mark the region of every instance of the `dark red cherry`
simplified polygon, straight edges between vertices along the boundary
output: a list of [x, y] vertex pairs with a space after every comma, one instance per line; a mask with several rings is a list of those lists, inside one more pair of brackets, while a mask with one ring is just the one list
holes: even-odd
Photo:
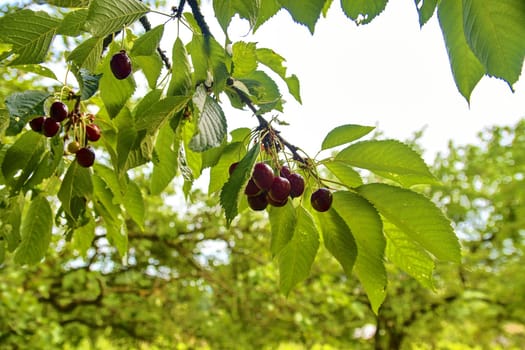
[[253, 172], [252, 177], [255, 183], [260, 189], [265, 190], [269, 190], [272, 185], [274, 179], [274, 175], [273, 170], [268, 164], [262, 162], [255, 164]]
[[292, 174], [291, 171], [288, 167], [289, 166], [282, 166], [280, 170], [280, 176], [287, 178]]
[[101, 131], [99, 126], [95, 124], [88, 124], [85, 129], [86, 133], [86, 138], [90, 141], [94, 142], [100, 139], [101, 135]]
[[60, 123], [55, 120], [51, 118], [46, 118], [43, 123], [42, 127], [43, 133], [46, 137], [52, 137], [56, 135], [59, 132], [60, 128]]
[[305, 183], [303, 178], [300, 174], [294, 173], [292, 173], [288, 178], [289, 181], [291, 186], [290, 195], [293, 198], [301, 196], [303, 194], [305, 187]]
[[266, 193], [262, 193], [256, 196], [247, 197], [248, 205], [249, 203], [250, 208], [256, 211], [260, 211], [264, 210], [268, 206], [268, 202]]
[[253, 180], [253, 178], [250, 178], [245, 188], [245, 189], [244, 193], [249, 197], [257, 196], [261, 194], [264, 191], [257, 186]]
[[269, 204], [275, 207], [281, 207], [285, 205], [286, 205], [287, 201], [288, 201], [288, 197], [281, 201], [277, 201], [273, 199], [272, 198], [268, 193], [267, 198], [267, 200]]
[[29, 124], [32, 130], [36, 132], [42, 132], [43, 128], [43, 125], [46, 118], [44, 116], [40, 116], [40, 117], [35, 118], [30, 121]]
[[110, 61], [110, 67], [113, 74], [117, 79], [121, 80], [126, 78], [132, 73], [132, 68], [131, 61], [127, 54], [125, 50], [121, 50], [120, 52], [113, 55]]
[[59, 101], [54, 101], [56, 102], [53, 102], [50, 108], [49, 114], [51, 118], [58, 122], [61, 122], [67, 118], [68, 114], [68, 110], [67, 106], [63, 103]]
[[286, 200], [290, 194], [291, 189], [291, 185], [288, 179], [280, 176], [275, 176], [272, 185], [268, 193], [271, 199], [276, 202], [282, 202]]
[[321, 188], [311, 194], [311, 204], [314, 209], [320, 212], [324, 212], [330, 209], [332, 202], [332, 195], [331, 191], [326, 188]]
[[232, 163], [229, 168], [229, 175], [231, 176], [233, 172], [236, 168], [238, 166], [239, 162], [234, 162], [236, 163]]
[[76, 152], [76, 159], [77, 163], [83, 167], [91, 167], [94, 163], [95, 159], [95, 155], [94, 151], [90, 148], [85, 147], [80, 149]]

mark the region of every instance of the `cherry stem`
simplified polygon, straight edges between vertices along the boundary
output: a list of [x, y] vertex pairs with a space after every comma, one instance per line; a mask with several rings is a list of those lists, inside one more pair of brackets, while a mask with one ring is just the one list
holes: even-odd
[[298, 153], [300, 149], [283, 138], [278, 130], [270, 126], [269, 122], [260, 114], [259, 114], [257, 109], [249, 97], [243, 91], [236, 87], [232, 83], [228, 85], [237, 93], [242, 102], [243, 102], [247, 105], [249, 109], [253, 112], [259, 123], [258, 130], [265, 130], [271, 128], [273, 129], [273, 133], [280, 143], [286, 147], [292, 154], [294, 160], [299, 162], [304, 165], [308, 165], [307, 160]]

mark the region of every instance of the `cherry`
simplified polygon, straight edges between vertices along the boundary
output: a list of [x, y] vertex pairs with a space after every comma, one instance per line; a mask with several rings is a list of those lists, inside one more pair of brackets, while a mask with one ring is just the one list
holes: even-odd
[[83, 167], [91, 167], [94, 163], [95, 159], [95, 155], [94, 151], [90, 148], [87, 147], [81, 148], [76, 152], [76, 159], [77, 163]]
[[271, 199], [276, 202], [280, 202], [285, 201], [290, 194], [291, 189], [291, 185], [288, 179], [277, 175], [274, 179], [268, 194]]
[[275, 207], [280, 207], [284, 206], [287, 202], [288, 200], [287, 196], [284, 200], [280, 201], [278, 201], [274, 200], [269, 194], [267, 196], [267, 200], [269, 204]]
[[44, 121], [47, 119], [43, 116], [42, 116], [35, 118], [30, 121], [29, 124], [32, 130], [36, 132], [42, 132]]
[[293, 198], [301, 196], [303, 194], [305, 187], [305, 183], [303, 178], [300, 174], [294, 173], [290, 174], [287, 178], [291, 185], [290, 196]]
[[289, 178], [289, 177], [292, 173], [290, 169], [286, 166], [282, 166], [280, 170], [280, 176], [282, 177]]
[[121, 80], [126, 78], [130, 75], [132, 70], [131, 61], [127, 54], [125, 50], [121, 50], [120, 52], [113, 55], [110, 61], [110, 67], [113, 74], [117, 79]]
[[232, 163], [229, 168], [229, 175], [231, 176], [233, 172], [236, 168], [238, 166], [239, 162], [234, 162], [236, 163]]
[[254, 167], [252, 177], [255, 183], [260, 189], [265, 190], [269, 190], [272, 185], [274, 179], [274, 175], [273, 170], [268, 164], [264, 163], [257, 163]]
[[59, 101], [54, 101], [56, 102], [53, 102], [50, 108], [49, 114], [51, 118], [58, 122], [61, 122], [67, 118], [68, 114], [68, 110], [67, 106], [63, 103]]
[[320, 212], [324, 212], [330, 209], [332, 202], [333, 196], [332, 198], [332, 193], [326, 188], [321, 188], [312, 193], [311, 198], [311, 204], [314, 209]]
[[244, 192], [248, 197], [252, 197], [260, 195], [263, 191], [257, 186], [253, 180], [253, 178], [250, 178], [245, 188], [245, 192]]
[[268, 201], [266, 193], [262, 193], [256, 196], [251, 196], [247, 197], [248, 205], [249, 203], [250, 208], [256, 211], [261, 211], [265, 209], [268, 205]]
[[57, 121], [51, 118], [45, 118], [45, 119], [42, 126], [43, 134], [47, 137], [52, 137], [56, 135], [59, 132], [60, 128], [60, 123]]
[[85, 129], [86, 133], [86, 138], [90, 141], [94, 142], [100, 139], [101, 133], [100, 127], [98, 125], [94, 124], [88, 124]]
[[76, 141], [73, 141], [69, 143], [67, 147], [68, 152], [75, 154], [76, 153], [81, 149], [80, 143]]

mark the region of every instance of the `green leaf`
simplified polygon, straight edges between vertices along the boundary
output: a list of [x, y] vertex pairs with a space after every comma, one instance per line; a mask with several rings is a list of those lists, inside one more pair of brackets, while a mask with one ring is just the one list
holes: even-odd
[[326, 136], [322, 143], [322, 150], [328, 149], [334, 147], [348, 143], [356, 140], [366, 135], [376, 128], [374, 127], [350, 124], [339, 126], [331, 130]]
[[292, 239], [297, 222], [296, 210], [290, 200], [286, 205], [278, 208], [274, 207], [270, 207], [269, 211], [269, 220], [271, 228], [271, 242], [270, 249], [273, 257], [277, 256]]
[[256, 57], [258, 61], [268, 67], [282, 78], [286, 78], [286, 68], [284, 65], [285, 59], [280, 55], [271, 49], [265, 48], [256, 48]]
[[104, 211], [102, 211], [104, 219], [106, 223], [105, 227], [107, 232], [107, 238], [111, 245], [117, 248], [118, 253], [122, 258], [126, 255], [128, 248], [128, 240], [127, 227], [121, 219], [113, 220], [106, 216], [105, 215]]
[[16, 92], [8, 96], [5, 101], [6, 106], [10, 116], [10, 123], [6, 133], [8, 135], [16, 135], [20, 133], [25, 125], [34, 117], [44, 115], [44, 103], [47, 98], [51, 96], [49, 93], [42, 91], [28, 90], [23, 92]]
[[356, 243], [349, 228], [345, 222], [333, 208], [332, 208], [326, 212], [317, 214], [321, 229], [323, 238], [323, 242], [328, 251], [332, 254], [341, 265], [347, 276], [351, 276], [353, 267], [358, 253]]
[[73, 235], [71, 244], [73, 248], [79, 251], [81, 256], [86, 256], [88, 250], [91, 246], [94, 238], [95, 238], [95, 231], [96, 225], [93, 219], [89, 217], [89, 220], [83, 225], [75, 228]]
[[87, 17], [86, 26], [91, 33], [95, 36], [102, 37], [121, 29], [125, 26], [129, 26], [149, 11], [148, 7], [140, 1], [136, 0], [115, 0], [111, 1], [101, 0], [91, 0], [89, 8], [89, 12]]
[[[16, 140], [14, 144], [10, 146], [7, 150], [3, 160], [1, 169], [4, 177], [7, 183], [13, 186], [18, 182], [23, 182], [29, 176], [32, 169], [31, 165], [36, 165], [41, 156], [44, 151], [45, 140], [43, 136], [29, 130]], [[21, 170], [23, 171], [20, 175], [16, 174]], [[27, 175], [23, 173], [27, 171]]]
[[81, 94], [81, 100], [83, 101], [87, 100], [97, 93], [99, 87], [99, 82], [103, 74], [93, 74], [86, 69], [83, 68], [78, 70], [75, 66], [72, 71], [76, 78], [78, 83]]
[[58, 7], [73, 8], [81, 8], [89, 6], [90, 0], [45, 0], [48, 4], [53, 5]]
[[415, 0], [416, 7], [418, 12], [419, 18], [420, 27], [422, 27], [433, 15], [435, 11], [436, 7], [438, 3], [438, 0]]
[[376, 183], [364, 185], [357, 188], [358, 193], [370, 201], [379, 212], [384, 217], [399, 228], [413, 240], [418, 243], [437, 258], [444, 261], [459, 262], [461, 257], [459, 243], [451, 226], [450, 222], [436, 206], [427, 198], [421, 194], [394, 186]]
[[207, 93], [203, 86], [199, 86], [193, 96], [193, 103], [200, 113], [198, 121], [198, 128], [197, 132], [190, 141], [189, 146], [192, 151], [201, 152], [220, 145], [227, 133], [227, 125], [225, 116], [219, 104], [211, 97]]
[[[72, 52], [67, 55], [67, 60], [71, 62], [76, 65], [78, 69], [83, 68], [91, 72], [95, 71], [100, 60], [101, 55], [103, 46], [103, 38], [93, 37], [86, 40], [76, 47]], [[109, 60], [108, 62], [107, 66], [109, 66]]]
[[172, 50], [172, 61], [177, 63], [172, 66], [172, 73], [170, 82], [168, 87], [167, 94], [169, 96], [184, 95], [188, 95], [192, 88], [191, 69], [187, 53], [182, 40], [178, 37], [174, 43]]
[[343, 184], [348, 187], [356, 187], [362, 185], [363, 183], [362, 179], [360, 175], [357, 171], [353, 169], [353, 167], [344, 162], [335, 160], [333, 161], [324, 162], [323, 165]]
[[279, 75], [287, 85], [289, 91], [292, 96], [301, 104], [299, 81], [296, 75], [286, 76], [286, 67], [284, 67], [284, 63], [285, 59], [270, 49], [264, 48], [256, 49], [257, 61], [265, 65]]
[[224, 185], [220, 194], [220, 202], [225, 211], [225, 213], [228, 227], [229, 226], [238, 213], [238, 208], [239, 196], [243, 191], [243, 187], [248, 181], [251, 175], [251, 171], [259, 153], [260, 149], [259, 145], [257, 144], [250, 149], [239, 163], [235, 170]]
[[259, 9], [257, 18], [253, 27], [254, 34], [258, 28], [277, 13], [281, 9], [281, 5], [280, 5], [278, 0], [267, 0], [259, 2]]
[[413, 277], [424, 286], [431, 289], [434, 289], [433, 280], [434, 262], [431, 256], [416, 242], [392, 224], [385, 226], [385, 233], [387, 240], [386, 254], [389, 261]]
[[521, 0], [463, 0], [463, 18], [465, 37], [471, 48], [486, 69], [487, 74], [501, 78], [507, 82], [512, 90], [512, 85], [518, 80], [521, 73], [525, 55], [525, 13], [525, 2]]
[[25, 202], [24, 194], [19, 194], [19, 195], [7, 198], [7, 202], [0, 212], [0, 237], [3, 237], [7, 243], [7, 251], [13, 252], [19, 245], [21, 241], [21, 235], [20, 230], [22, 218], [22, 213]]
[[213, 7], [216, 18], [224, 33], [227, 34], [227, 30], [232, 18], [235, 13], [234, 2], [230, 0], [214, 0], [213, 3]]
[[341, 6], [346, 16], [353, 20], [357, 25], [365, 24], [369, 23], [385, 9], [388, 0], [341, 0]]
[[72, 217], [76, 219], [72, 204], [75, 198], [89, 198], [93, 192], [93, 186], [91, 178], [91, 173], [89, 169], [81, 167], [76, 162], [72, 162], [69, 167], [62, 181], [61, 186], [57, 195], [62, 204], [64, 211]]
[[133, 45], [132, 49], [130, 53], [131, 56], [150, 56], [157, 53], [157, 49], [159, 45], [164, 32], [164, 25], [160, 25], [153, 28], [149, 31], [145, 33], [136, 40]]
[[256, 43], [248, 43], [240, 41], [233, 44], [232, 49], [232, 59], [234, 68], [233, 71], [233, 76], [239, 78], [247, 75], [255, 71], [257, 67]]
[[297, 221], [292, 238], [284, 248], [280, 252], [278, 256], [279, 263], [280, 283], [280, 289], [283, 294], [288, 295], [294, 286], [308, 277], [313, 263], [319, 247], [319, 236], [313, 219], [306, 209], [299, 205], [296, 213]]
[[106, 185], [111, 190], [113, 199], [112, 198], [112, 202], [116, 204], [120, 204], [124, 203], [123, 195], [122, 197], [123, 192], [122, 188], [126, 186], [126, 185], [122, 183], [123, 181], [113, 169], [104, 165], [100, 164], [95, 164], [94, 169], [96, 175], [101, 178]]
[[214, 193], [220, 190], [229, 178], [229, 169], [230, 165], [238, 161], [245, 151], [245, 146], [243, 142], [234, 142], [227, 145], [224, 149], [216, 165], [213, 166], [210, 171], [210, 180], [208, 190], [210, 194]]
[[354, 268], [355, 272], [362, 284], [368, 296], [373, 310], [376, 314], [386, 295], [387, 276], [384, 261], [385, 245], [386, 245], [381, 218], [372, 204], [360, 196], [352, 192], [344, 191], [338, 191], [333, 194], [333, 208], [343, 219], [350, 229], [357, 245], [358, 252]]
[[273, 109], [282, 110], [282, 104], [281, 95], [278, 87], [274, 80], [263, 71], [256, 71], [240, 79], [239, 80], [246, 85], [249, 90], [253, 102], [259, 106], [259, 113], [263, 113], [271, 111]]
[[24, 185], [28, 188], [34, 188], [44, 180], [50, 177], [54, 174], [64, 158], [64, 142], [62, 138], [53, 137], [49, 141], [49, 150], [44, 151], [41, 157], [41, 161], [35, 166], [28, 170], [31, 175], [29, 179]]
[[439, 5], [438, 12], [438, 17], [445, 42], [453, 75], [457, 88], [468, 102], [474, 88], [483, 76], [486, 70], [470, 48], [465, 37], [463, 27], [463, 11], [461, 1], [451, 0], [442, 0]]
[[127, 188], [123, 200], [123, 205], [127, 213], [134, 222], [138, 225], [141, 230], [145, 230], [144, 229], [145, 207], [143, 197], [141, 191], [139, 187], [134, 181], [130, 180], [127, 185]]
[[119, 205], [113, 200], [114, 196], [114, 192], [109, 184], [98, 174], [94, 174], [92, 177], [93, 187], [93, 197], [96, 198], [95, 203], [102, 205], [104, 209], [101, 214], [105, 219], [113, 222], [117, 222], [121, 213], [121, 209]]
[[152, 55], [148, 56], [136, 56], [131, 59], [135, 66], [141, 68], [148, 82], [149, 88], [153, 89], [157, 86], [157, 82], [160, 75], [162, 71], [163, 66], [163, 62], [160, 56], [156, 52]]
[[261, 2], [249, 0], [233, 0], [236, 12], [238, 13], [239, 17], [245, 19], [249, 21], [251, 27], [253, 27], [257, 18], [258, 10]]
[[53, 214], [50, 205], [44, 196], [39, 195], [31, 201], [29, 208], [22, 221], [21, 234], [22, 241], [16, 251], [14, 259], [17, 264], [36, 264], [44, 257], [50, 244], [53, 222]]
[[85, 27], [85, 23], [88, 15], [88, 9], [79, 9], [79, 10], [68, 12], [64, 17], [60, 25], [57, 30], [57, 34], [62, 35], [75, 37], [80, 35], [86, 31]]
[[52, 17], [47, 13], [43, 11], [34, 11], [23, 9], [7, 14], [0, 18], [0, 41], [12, 45], [12, 50], [10, 54], [16, 54], [17, 56], [9, 65], [32, 64], [37, 64], [43, 62], [49, 49], [50, 45], [60, 23], [60, 19]]
[[33, 73], [41, 76], [47, 78], [53, 79], [58, 81], [58, 79], [55, 74], [52, 70], [44, 66], [37, 64], [32, 64], [28, 65], [23, 65], [13, 66], [11, 67], [28, 73]]
[[183, 153], [183, 157], [182, 161], [180, 155], [178, 160], [180, 169], [184, 177], [183, 168], [190, 171], [190, 176], [184, 178], [189, 182], [193, 182], [193, 180], [199, 177], [202, 171], [202, 152], [196, 152], [191, 149], [189, 145], [193, 137], [196, 132], [197, 127], [195, 123], [197, 121], [185, 121], [181, 130], [181, 136], [183, 143], [179, 150], [179, 153]]
[[151, 105], [150, 108], [143, 111], [135, 116], [137, 130], [147, 130], [148, 133], [152, 134], [156, 132], [162, 124], [184, 108], [190, 100], [189, 97], [183, 96], [169, 96]]
[[352, 166], [370, 170], [379, 175], [396, 181], [405, 186], [410, 186], [416, 184], [431, 183], [436, 183], [436, 179], [430, 172], [427, 166], [419, 155], [407, 145], [395, 140], [371, 140], [367, 141], [362, 141], [351, 145], [341, 151], [335, 158], [336, 161], [343, 161]]
[[154, 89], [150, 91], [139, 100], [132, 113], [136, 121], [141, 116], [145, 115], [146, 112], [151, 106], [159, 101], [162, 95], [162, 89]]
[[306, 1], [284, 0], [279, 0], [280, 4], [290, 13], [292, 17], [295, 21], [308, 27], [308, 28], [313, 35], [314, 31], [315, 25], [320, 16], [324, 6], [325, 0], [312, 0]]
[[287, 85], [289, 91], [292, 96], [300, 103], [302, 103], [302, 102], [300, 94], [300, 83], [298, 77], [294, 74], [292, 74], [292, 75], [286, 78], [285, 81]]
[[201, 35], [194, 35], [191, 42], [188, 44], [187, 48], [192, 60], [192, 65], [194, 70], [193, 77], [193, 86], [206, 82], [211, 86], [210, 75], [212, 75], [213, 85], [214, 92], [219, 93], [223, 91], [226, 80], [229, 76], [229, 73], [226, 67], [228, 59], [223, 47], [212, 37], [207, 37], [205, 38]]
[[156, 140], [155, 147], [156, 156], [153, 161], [153, 169], [151, 177], [150, 190], [153, 195], [157, 195], [161, 193], [177, 174], [178, 164], [179, 143], [175, 141], [176, 136], [172, 128], [165, 127], [160, 129]]

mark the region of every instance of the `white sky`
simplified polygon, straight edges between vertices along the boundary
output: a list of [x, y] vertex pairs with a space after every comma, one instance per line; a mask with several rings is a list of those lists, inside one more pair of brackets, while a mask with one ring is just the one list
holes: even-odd
[[[232, 40], [257, 41], [259, 47], [272, 48], [287, 60], [288, 74], [295, 73], [300, 79], [303, 104], [299, 104], [283, 89], [287, 102], [282, 118], [292, 125], [280, 128], [286, 138], [314, 155], [327, 132], [336, 126], [349, 123], [377, 126], [386, 136], [403, 140], [422, 128], [427, 127], [422, 140], [426, 160], [431, 161], [437, 151], [445, 151], [449, 138], [460, 144], [475, 142], [477, 133], [484, 127], [496, 124], [513, 124], [525, 115], [525, 83], [523, 77], [514, 86], [514, 94], [503, 80], [484, 77], [472, 93], [470, 107], [455, 86], [442, 36], [436, 14], [421, 30], [413, 0], [391, 0], [383, 13], [368, 25], [358, 27], [342, 14], [338, 0], [334, 2], [326, 18], [321, 18], [312, 37], [306, 27], [294, 23], [288, 13], [283, 11], [266, 23], [253, 36], [248, 34], [247, 21], [235, 20], [228, 31]], [[229, 127], [249, 126], [249, 112], [233, 112], [227, 109]], [[213, 25], [213, 14], [210, 6], [204, 10], [207, 21]], [[212, 32], [219, 33], [221, 29], [212, 27]]]

